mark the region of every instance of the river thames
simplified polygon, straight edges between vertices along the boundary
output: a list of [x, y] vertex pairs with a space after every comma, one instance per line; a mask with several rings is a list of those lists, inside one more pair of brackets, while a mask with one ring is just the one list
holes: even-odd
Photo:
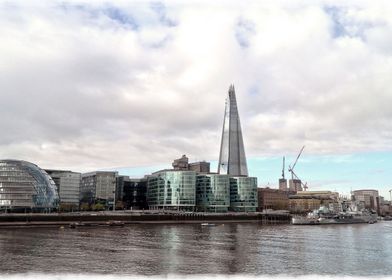
[[11, 273], [53, 273], [57, 274], [78, 273], [98, 273], [131, 275], [216, 274], [227, 275], [231, 274], [274, 275], [308, 275], [312, 274], [358, 276], [392, 276], [392, 222], [380, 222], [375, 224], [308, 226], [278, 225], [263, 225], [255, 223], [241, 223], [223, 224], [212, 227], [203, 227], [199, 224], [142, 224], [123, 227], [89, 227], [73, 229], [67, 228], [44, 228], [0, 229], [0, 274]]

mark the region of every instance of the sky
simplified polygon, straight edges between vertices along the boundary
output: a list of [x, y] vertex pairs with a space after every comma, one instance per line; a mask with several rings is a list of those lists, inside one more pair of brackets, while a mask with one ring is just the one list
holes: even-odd
[[0, 2], [0, 132], [0, 159], [25, 159], [45, 168], [69, 169], [74, 171], [117, 170], [122, 174], [137, 177], [171, 165], [172, 160], [185, 154], [193, 161], [208, 160], [216, 170], [218, 158], [225, 100], [230, 83], [235, 85], [250, 176], [257, 176], [259, 186], [276, 187], [282, 168], [282, 157], [286, 156], [286, 166], [294, 161], [301, 147], [306, 146], [296, 167], [296, 174], [309, 185], [309, 190], [335, 190], [348, 195], [351, 189], [374, 188], [387, 198], [391, 189], [392, 159], [392, 3], [388, 1], [252, 1], [16, 1]]

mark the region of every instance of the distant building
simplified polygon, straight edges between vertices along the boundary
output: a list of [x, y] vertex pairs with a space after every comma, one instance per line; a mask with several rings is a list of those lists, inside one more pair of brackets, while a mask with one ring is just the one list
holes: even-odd
[[287, 191], [283, 191], [279, 189], [263, 188], [259, 188], [257, 189], [258, 195], [258, 211], [262, 211], [266, 209], [279, 210], [289, 210], [289, 202], [288, 195]]
[[287, 192], [288, 190], [287, 183], [287, 179], [282, 178], [280, 179], [279, 180], [279, 190]]
[[147, 176], [147, 202], [150, 209], [164, 209], [177, 210], [194, 211], [196, 204], [196, 172], [185, 170], [163, 170], [154, 173], [151, 175]]
[[51, 170], [47, 169], [46, 171], [51, 177], [56, 184], [58, 191], [60, 202], [60, 204], [67, 204], [73, 207], [74, 209], [79, 207], [80, 193], [81, 177], [81, 173], [74, 172], [70, 171], [60, 170]]
[[302, 184], [301, 180], [297, 179], [290, 179], [289, 182], [289, 191], [292, 192], [302, 191]]
[[189, 165], [188, 161], [189, 161], [188, 157], [185, 156], [187, 155], [183, 155], [181, 158], [177, 159], [174, 160], [172, 164], [174, 170], [189, 170]]
[[299, 191], [296, 193], [298, 196], [309, 197], [315, 197], [321, 200], [338, 200], [339, 198], [339, 194], [338, 192], [326, 191]]
[[188, 166], [189, 170], [194, 171], [198, 173], [210, 173], [210, 163], [205, 161], [200, 162], [190, 163]]
[[181, 158], [177, 159], [174, 160], [172, 164], [174, 170], [183, 170], [183, 171], [187, 170], [194, 171], [200, 173], [209, 173], [210, 171], [210, 163], [205, 161], [190, 163], [188, 157], [187, 158], [184, 154]]
[[59, 199], [55, 182], [51, 178], [46, 171], [34, 164], [26, 161], [16, 160], [0, 160], [0, 210], [5, 211], [19, 212], [32, 211], [49, 211], [58, 207]]
[[118, 171], [96, 171], [82, 174], [81, 193], [81, 201], [88, 203], [95, 203], [96, 201], [100, 201], [104, 203], [108, 206], [113, 204], [114, 194], [116, 186], [116, 178], [118, 175]]
[[392, 214], [392, 212], [391, 201], [388, 201], [384, 199], [384, 198], [380, 196], [379, 202], [380, 204], [380, 211], [379, 215], [384, 216], [391, 216]]
[[311, 197], [290, 197], [289, 202], [289, 208], [290, 212], [295, 213], [305, 213], [310, 212], [314, 210], [319, 209], [322, 204], [320, 199]]
[[342, 211], [339, 201], [339, 193], [330, 191], [297, 191], [295, 195], [289, 195], [289, 207], [291, 212], [298, 213], [296, 212], [302, 213], [307, 212], [318, 209], [321, 205], [327, 207], [333, 211]]
[[227, 212], [230, 205], [230, 180], [228, 175], [220, 174], [198, 174], [196, 180], [196, 206], [198, 211], [207, 212]]
[[352, 193], [352, 198], [354, 201], [361, 202], [363, 203], [365, 208], [377, 211], [377, 213], [380, 213], [379, 194], [377, 190], [371, 189], [364, 189], [360, 190], [354, 190]]
[[138, 210], [143, 209], [148, 209], [147, 200], [147, 178], [137, 179], [133, 179], [128, 176], [118, 176], [116, 179], [116, 202], [121, 202], [124, 209], [134, 209]]

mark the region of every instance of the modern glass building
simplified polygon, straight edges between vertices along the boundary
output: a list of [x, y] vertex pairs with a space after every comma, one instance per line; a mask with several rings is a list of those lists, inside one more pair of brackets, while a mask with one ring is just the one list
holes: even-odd
[[14, 160], [0, 160], [0, 209], [4, 211], [49, 211], [54, 208], [58, 207], [59, 199], [56, 186], [53, 180], [45, 171], [34, 164], [26, 161]]
[[228, 174], [234, 176], [248, 176], [248, 171], [243, 140], [238, 109], [235, 92], [234, 85], [231, 84], [226, 101], [222, 134], [218, 169], [218, 173], [223, 174]]
[[255, 212], [258, 206], [257, 183], [257, 177], [230, 177], [230, 210], [237, 212]]
[[164, 209], [179, 210], [194, 211], [196, 204], [196, 171], [167, 170], [163, 170], [152, 174], [153, 175], [148, 176], [147, 183], [147, 202], [150, 209]]
[[198, 211], [207, 212], [227, 212], [230, 205], [230, 181], [228, 175], [216, 174], [198, 174], [196, 181], [196, 207]]
[[118, 175], [118, 171], [96, 171], [82, 174], [82, 177], [80, 189], [81, 202], [90, 204], [98, 202], [106, 204], [106, 207], [109, 207], [113, 205], [113, 203], [116, 187], [116, 178]]
[[147, 181], [145, 178], [139, 179], [133, 179], [128, 176], [118, 176], [116, 179], [116, 203], [122, 202], [124, 209], [148, 209], [146, 198], [147, 185]]

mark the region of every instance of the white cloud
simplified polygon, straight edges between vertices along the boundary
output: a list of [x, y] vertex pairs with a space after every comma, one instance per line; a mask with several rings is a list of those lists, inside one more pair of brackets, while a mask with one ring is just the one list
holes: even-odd
[[2, 106], [0, 149], [0, 158], [19, 158], [29, 160], [45, 167], [85, 170], [116, 166], [134, 166], [170, 163], [173, 158], [185, 153], [191, 157], [215, 161], [218, 155], [225, 97], [229, 84], [235, 84], [248, 157], [294, 153], [305, 143], [309, 154], [350, 153], [361, 151], [391, 150], [391, 110], [392, 60], [390, 54], [392, 7], [387, 1], [376, 4], [360, 2], [342, 4], [338, 1], [261, 3], [257, 1], [240, 4], [231, 1], [226, 4], [199, 2], [185, 4], [177, 2], [158, 3], [121, 1], [113, 3], [74, 0], [66, 2], [38, 1], [32, 2], [14, 1], [0, 3], [0, 102]]

